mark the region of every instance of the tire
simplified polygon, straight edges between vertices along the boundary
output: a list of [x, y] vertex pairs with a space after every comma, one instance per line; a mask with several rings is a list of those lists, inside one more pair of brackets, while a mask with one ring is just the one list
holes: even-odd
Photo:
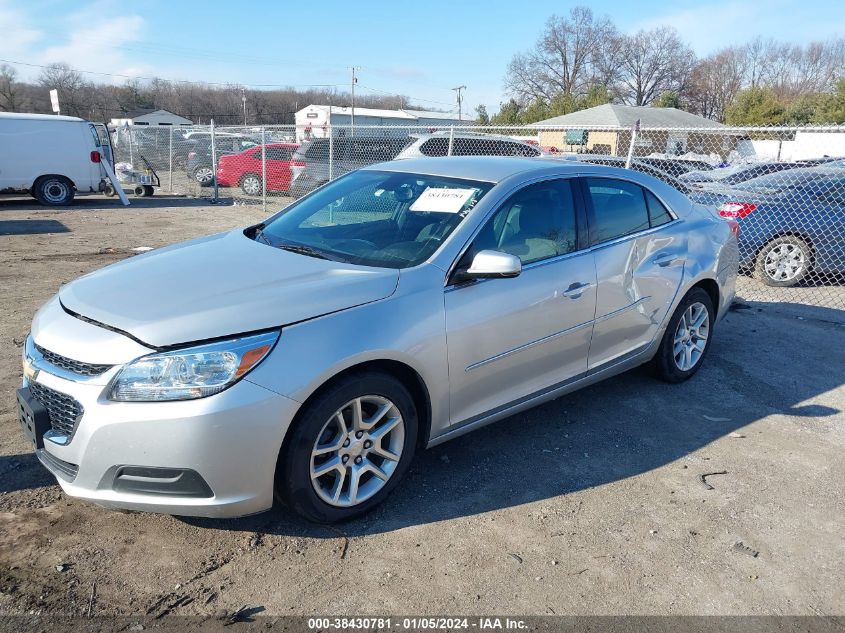
[[108, 197], [112, 197], [116, 195], [116, 191], [112, 184], [106, 184], [103, 191], [104, 195]]
[[[700, 288], [692, 288], [682, 300], [670, 319], [653, 362], [653, 367], [658, 377], [669, 383], [680, 383], [692, 377], [701, 367], [711, 345], [715, 315], [712, 301], [707, 292]], [[695, 328], [695, 333], [691, 332], [688, 326], [689, 321], [700, 322]], [[701, 321], [701, 307], [707, 312]]]
[[260, 196], [262, 192], [262, 181], [260, 176], [251, 173], [245, 175], [241, 178], [240, 185], [242, 190], [246, 195], [255, 197], [256, 196]]
[[810, 246], [804, 239], [792, 235], [780, 237], [770, 241], [760, 250], [755, 261], [754, 271], [755, 277], [770, 287], [788, 287], [796, 285], [806, 278], [812, 267], [812, 250]]
[[[290, 508], [309, 521], [325, 524], [345, 521], [366, 513], [384, 500], [396, 486], [409, 467], [415, 450], [418, 430], [417, 412], [411, 395], [401, 382], [387, 374], [366, 372], [344, 377], [329, 386], [312, 401], [297, 419], [281, 452], [276, 472], [275, 488], [277, 497]], [[360, 431], [383, 407], [385, 412], [369, 431]], [[361, 402], [363, 426], [355, 422], [354, 406], [355, 401]], [[342, 412], [343, 423], [348, 433], [343, 433], [337, 412]], [[387, 479], [375, 476], [373, 466], [377, 467]], [[379, 455], [386, 452], [394, 457], [390, 460]], [[356, 482], [356, 494], [353, 498], [352, 489]], [[323, 452], [316, 456], [311, 453], [316, 450]]]
[[38, 179], [35, 183], [33, 189], [33, 196], [42, 204], [48, 206], [66, 206], [72, 203], [75, 194], [73, 186], [70, 180], [62, 176], [45, 176]]
[[212, 168], [208, 166], [201, 166], [194, 168], [192, 175], [195, 181], [202, 186], [212, 186], [214, 179], [214, 172]]
[[146, 197], [150, 197], [154, 195], [154, 187], [150, 185], [144, 185], [143, 188], [143, 192], [142, 196]]

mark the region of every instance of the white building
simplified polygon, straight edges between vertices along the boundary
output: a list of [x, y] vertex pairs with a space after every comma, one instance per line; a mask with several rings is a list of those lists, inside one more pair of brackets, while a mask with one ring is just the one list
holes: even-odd
[[112, 118], [109, 124], [115, 128], [119, 128], [126, 125], [133, 126], [189, 126], [193, 125], [193, 121], [162, 109], [141, 109], [125, 114], [122, 118]]
[[[475, 120], [468, 116], [463, 116], [460, 120], [455, 113], [401, 109], [396, 110], [365, 108], [355, 107], [354, 112], [355, 136], [382, 136], [391, 135], [389, 130], [385, 130], [383, 126], [397, 126], [396, 136], [407, 136], [408, 127], [439, 129], [454, 125], [471, 125]], [[305, 139], [328, 136], [328, 126], [340, 126], [335, 132], [335, 136], [351, 135], [353, 121], [353, 115], [351, 107], [342, 107], [312, 104], [295, 113], [296, 133], [296, 140], [300, 142]], [[382, 126], [381, 129], [368, 129], [368, 126]]]

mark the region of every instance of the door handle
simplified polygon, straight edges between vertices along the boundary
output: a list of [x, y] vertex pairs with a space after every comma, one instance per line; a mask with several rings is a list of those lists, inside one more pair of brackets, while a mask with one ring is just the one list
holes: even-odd
[[678, 255], [667, 254], [663, 254], [655, 257], [652, 261], [655, 264], [661, 267], [666, 267], [670, 265], [679, 259]]
[[581, 282], [575, 282], [570, 285], [566, 290], [562, 291], [562, 296], [572, 299], [576, 299], [580, 298], [585, 290], [593, 286], [591, 283]]

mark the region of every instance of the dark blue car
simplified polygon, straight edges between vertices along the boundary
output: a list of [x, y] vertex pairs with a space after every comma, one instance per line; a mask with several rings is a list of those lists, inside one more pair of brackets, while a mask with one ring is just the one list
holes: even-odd
[[794, 169], [762, 176], [744, 182], [735, 189], [713, 189], [689, 192], [689, 197], [699, 203], [715, 207], [723, 217], [735, 219], [740, 225], [740, 245], [741, 267], [770, 286], [787, 287], [803, 282], [827, 283], [832, 281], [845, 272], [845, 170], [818, 167]]

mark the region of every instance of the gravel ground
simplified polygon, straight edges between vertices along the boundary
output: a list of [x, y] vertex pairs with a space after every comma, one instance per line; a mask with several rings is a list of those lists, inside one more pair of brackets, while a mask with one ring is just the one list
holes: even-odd
[[277, 510], [246, 519], [218, 521], [107, 511], [66, 497], [32, 455], [15, 421], [13, 392], [20, 382], [20, 349], [34, 311], [64, 283], [84, 273], [131, 255], [135, 246], [157, 246], [260, 220], [261, 207], [204, 205], [202, 200], [156, 197], [122, 208], [115, 200], [89, 198], [64, 211], [47, 211], [24, 199], [0, 201], [0, 417], [0, 614], [211, 614], [248, 605], [267, 614], [648, 614], [845, 615], [845, 459], [845, 362], [842, 312], [787, 303], [753, 303], [733, 312], [717, 329], [709, 360], [696, 377], [683, 385], [666, 386], [639, 369], [422, 453], [404, 482], [384, 505], [363, 519], [332, 529], [308, 525]]

